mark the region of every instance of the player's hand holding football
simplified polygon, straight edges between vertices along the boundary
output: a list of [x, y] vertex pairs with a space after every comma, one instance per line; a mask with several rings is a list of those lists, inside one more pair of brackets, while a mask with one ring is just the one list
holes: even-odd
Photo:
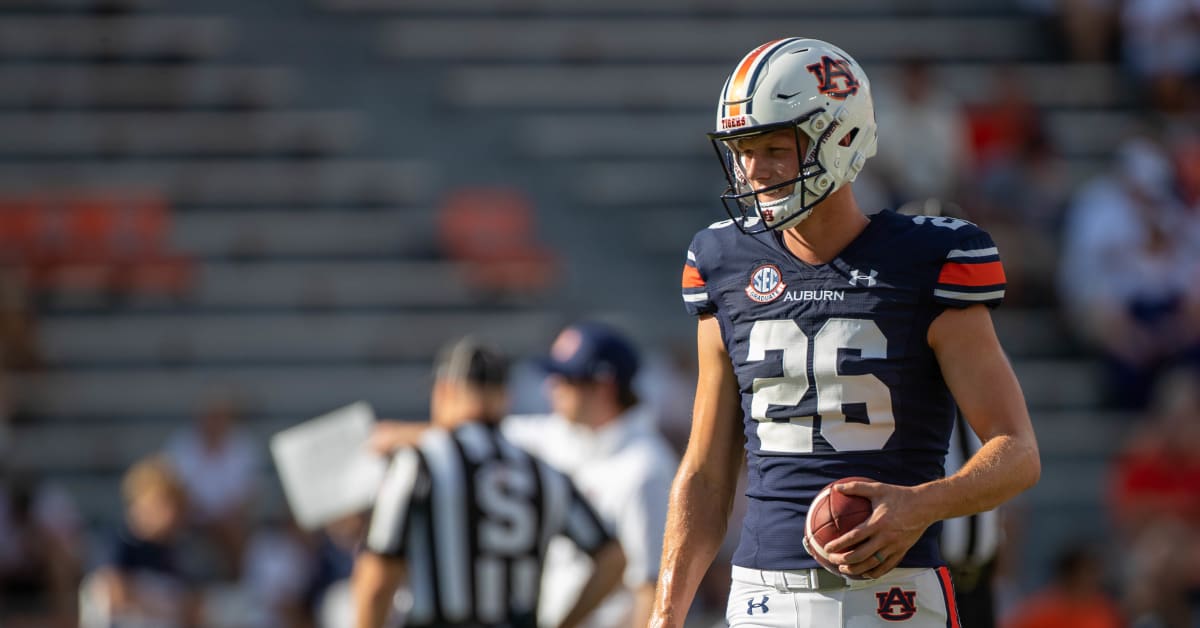
[[913, 488], [865, 481], [839, 483], [835, 489], [845, 494], [869, 498], [874, 509], [867, 521], [825, 545], [825, 550], [842, 573], [855, 577], [878, 578], [894, 569], [933, 521], [929, 520], [919, 502], [917, 491]]

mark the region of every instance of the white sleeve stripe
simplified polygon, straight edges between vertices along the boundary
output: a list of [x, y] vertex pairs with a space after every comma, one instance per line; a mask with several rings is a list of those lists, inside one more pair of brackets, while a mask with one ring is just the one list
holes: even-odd
[[438, 595], [444, 616], [452, 622], [464, 621], [470, 617], [472, 600], [461, 593], [469, 590], [472, 565], [468, 554], [470, 545], [465, 496], [465, 465], [450, 433], [437, 429], [427, 431], [421, 441], [421, 449], [429, 466], [433, 486], [432, 499], [434, 541], [434, 556], [438, 566]]
[[687, 259], [692, 262], [696, 264], [697, 260], [696, 256], [693, 251], [689, 250], [687, 252]]
[[686, 294], [682, 295], [685, 302], [694, 303], [708, 301], [708, 295], [705, 291], [705, 293], [691, 294]]
[[955, 249], [950, 251], [947, 255], [947, 259], [968, 258], [982, 257], [998, 255], [998, 247], [989, 247], [989, 248], [966, 250]]
[[952, 291], [940, 289], [935, 289], [933, 294], [936, 297], [958, 300], [979, 302], [1003, 298], [1005, 294], [1005, 289], [987, 292], [975, 293]]
[[409, 505], [417, 478], [418, 458], [412, 450], [403, 450], [395, 456], [377, 497], [367, 539], [367, 547], [372, 551], [378, 553], [393, 553], [399, 548], [408, 514]]

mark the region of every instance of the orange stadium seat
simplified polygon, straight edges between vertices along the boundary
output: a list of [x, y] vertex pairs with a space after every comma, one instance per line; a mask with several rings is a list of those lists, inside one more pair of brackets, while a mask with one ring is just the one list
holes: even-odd
[[559, 273], [559, 259], [555, 253], [537, 241], [532, 203], [525, 193], [517, 189], [501, 187], [475, 187], [461, 189], [451, 194], [439, 210], [439, 234], [443, 249], [450, 258], [468, 265], [468, 280], [477, 288], [491, 293], [531, 295], [546, 290], [557, 280]]
[[153, 194], [108, 191], [88, 193], [35, 193], [0, 200], [0, 243], [5, 249], [5, 261], [22, 269], [35, 290], [49, 292], [115, 294], [146, 293], [178, 295], [187, 289], [191, 275], [191, 264], [187, 257], [168, 251], [169, 213], [165, 201]]
[[43, 215], [37, 203], [28, 199], [12, 198], [8, 199], [0, 199], [0, 262], [11, 265], [23, 265], [37, 250], [43, 227]]

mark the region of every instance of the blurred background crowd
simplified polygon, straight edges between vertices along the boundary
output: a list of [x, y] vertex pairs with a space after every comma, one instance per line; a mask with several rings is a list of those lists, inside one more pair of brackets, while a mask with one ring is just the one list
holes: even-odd
[[[562, 324], [583, 317], [604, 319], [632, 335], [646, 357], [638, 388], [670, 441], [683, 448], [691, 409], [694, 325], [678, 299], [679, 274], [692, 233], [721, 218], [722, 177], [707, 140], [721, 81], [746, 50], [778, 36], [809, 35], [841, 45], [864, 65], [875, 88], [881, 148], [854, 187], [863, 208], [962, 215], [993, 233], [1008, 272], [1010, 296], [993, 317], [1025, 390], [1043, 452], [1042, 481], [1004, 510], [995, 582], [999, 615], [1011, 626], [1034, 626], [1046, 608], [1112, 609], [1116, 626], [1200, 626], [1200, 4], [1193, 0], [354, 0], [2, 0], [0, 14], [0, 620], [4, 626], [70, 626], [139, 579], [211, 626], [326, 626], [322, 602], [347, 574], [358, 533], [353, 521], [313, 534], [291, 524], [265, 444], [275, 431], [359, 399], [389, 418], [426, 416], [432, 354], [447, 339], [473, 331], [522, 358], [542, 356]], [[528, 365], [516, 370], [514, 411], [546, 410], [540, 372]], [[723, 614], [723, 592], [715, 585], [696, 611]]]

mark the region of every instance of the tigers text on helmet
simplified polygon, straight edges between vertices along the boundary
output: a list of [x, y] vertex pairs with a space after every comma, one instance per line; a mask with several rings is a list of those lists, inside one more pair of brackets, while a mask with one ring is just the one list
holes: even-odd
[[[876, 153], [876, 127], [869, 81], [859, 64], [839, 48], [819, 40], [796, 37], [772, 41], [759, 46], [744, 57], [726, 81], [719, 100], [715, 131], [708, 134], [723, 165], [730, 188], [721, 197], [727, 211], [742, 231], [753, 232], [791, 228], [808, 216], [811, 209], [845, 184], [854, 180], [869, 157]], [[739, 147], [748, 141], [785, 129], [793, 131], [799, 161], [797, 171], [780, 174], [756, 190], [746, 173], [746, 160]]]

